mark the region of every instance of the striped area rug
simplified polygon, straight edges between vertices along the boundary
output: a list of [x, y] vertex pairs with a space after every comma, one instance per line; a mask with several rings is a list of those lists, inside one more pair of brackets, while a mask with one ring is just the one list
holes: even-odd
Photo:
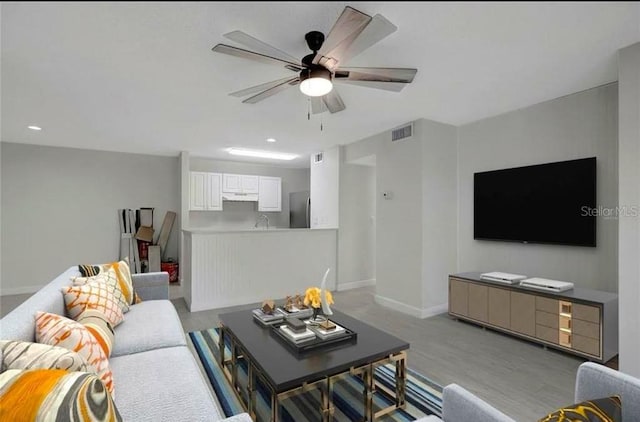
[[[230, 416], [244, 411], [218, 364], [218, 328], [200, 331], [190, 332], [189, 335], [226, 416]], [[379, 419], [386, 422], [395, 421], [402, 422], [415, 420], [431, 414], [440, 415], [442, 402], [442, 387], [411, 369], [407, 369], [406, 409], [398, 409]], [[362, 380], [356, 376], [348, 376], [334, 383], [333, 403], [335, 408], [334, 421], [358, 421], [363, 419]], [[309, 392], [299, 394], [281, 401], [280, 415], [283, 422], [319, 422], [320, 395], [317, 389]], [[256, 399], [257, 403], [257, 421], [270, 421], [270, 394], [267, 388], [258, 380]], [[393, 391], [395, 387], [395, 366], [390, 364], [377, 367], [375, 375], [376, 381], [388, 387]], [[393, 403], [390, 399], [377, 391], [374, 396], [374, 405], [377, 410]], [[247, 367], [245, 362], [241, 362], [238, 373], [239, 381], [244, 388], [247, 384]], [[228, 344], [224, 355], [230, 356]]]

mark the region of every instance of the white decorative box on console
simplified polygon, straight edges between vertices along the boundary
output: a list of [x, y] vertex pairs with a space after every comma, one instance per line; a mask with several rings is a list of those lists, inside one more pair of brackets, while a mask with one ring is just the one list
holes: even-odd
[[333, 229], [259, 229], [232, 231], [201, 229], [183, 230], [185, 236], [183, 272], [184, 296], [191, 312], [259, 302], [269, 298], [276, 299], [299, 293], [304, 294], [304, 289], [318, 283], [327, 268], [333, 268], [327, 283], [330, 290], [335, 289], [337, 231]]
[[481, 279], [486, 280], [504, 283], [507, 284], [518, 284], [522, 280], [526, 279], [528, 277], [524, 275], [513, 274], [501, 272], [492, 272], [488, 273], [484, 273], [480, 275]]
[[519, 286], [546, 291], [555, 292], [561, 292], [573, 289], [574, 284], [570, 282], [560, 281], [534, 277], [535, 278], [529, 278], [521, 281]]

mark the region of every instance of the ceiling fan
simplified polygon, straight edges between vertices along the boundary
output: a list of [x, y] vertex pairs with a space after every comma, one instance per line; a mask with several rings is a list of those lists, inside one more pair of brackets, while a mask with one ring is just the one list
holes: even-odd
[[256, 103], [293, 86], [299, 85], [301, 92], [310, 97], [312, 114], [318, 114], [327, 110], [334, 113], [344, 110], [346, 106], [335, 88], [333, 83], [348, 83], [366, 87], [398, 92], [413, 80], [418, 69], [406, 68], [351, 67], [338, 67], [397, 30], [396, 26], [379, 14], [372, 17], [347, 5], [326, 38], [320, 31], [310, 31], [304, 36], [308, 46], [313, 52], [300, 60], [241, 31], [234, 31], [223, 35], [227, 38], [255, 50], [251, 51], [220, 43], [211, 49], [215, 52], [280, 66], [297, 74], [296, 75], [261, 84], [228, 94], [237, 97], [248, 97], [242, 103]]

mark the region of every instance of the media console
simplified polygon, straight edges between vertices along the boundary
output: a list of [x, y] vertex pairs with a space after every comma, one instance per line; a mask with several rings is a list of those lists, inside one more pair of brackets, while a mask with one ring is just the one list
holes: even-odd
[[618, 294], [586, 289], [576, 288], [561, 292], [548, 292], [481, 279], [479, 271], [449, 275], [449, 315], [454, 317], [587, 358], [594, 361], [605, 363], [618, 354]]

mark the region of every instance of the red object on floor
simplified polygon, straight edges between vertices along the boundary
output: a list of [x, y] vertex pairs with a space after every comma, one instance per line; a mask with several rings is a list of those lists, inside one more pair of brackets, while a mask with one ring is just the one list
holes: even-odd
[[147, 260], [148, 258], [148, 246], [151, 242], [142, 241], [138, 240], [139, 256], [141, 261], [142, 260]]
[[161, 271], [166, 272], [169, 274], [169, 281], [172, 282], [176, 282], [178, 281], [178, 277], [179, 265], [177, 262], [162, 262], [161, 265]]

